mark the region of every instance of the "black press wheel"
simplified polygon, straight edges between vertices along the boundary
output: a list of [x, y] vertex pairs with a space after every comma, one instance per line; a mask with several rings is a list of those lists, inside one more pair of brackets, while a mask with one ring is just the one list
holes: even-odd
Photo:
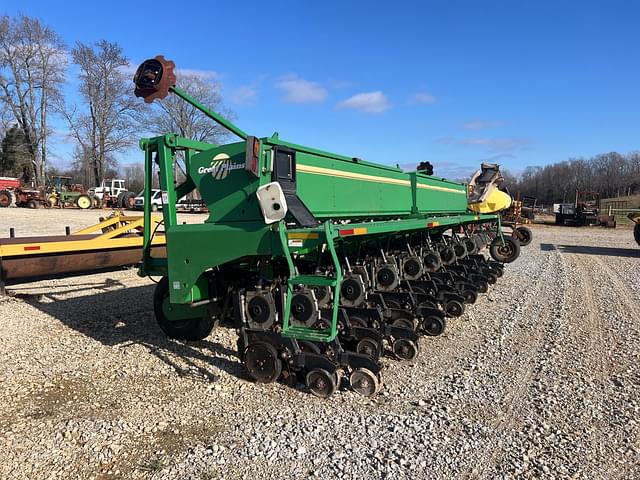
[[518, 235], [518, 239], [521, 246], [526, 246], [530, 244], [532, 240], [533, 236], [531, 229], [527, 227], [523, 226], [520, 226], [516, 228]]
[[[489, 282], [484, 280], [478, 280], [480, 281], [474, 283], [477, 287], [479, 293], [487, 293], [489, 288]], [[495, 283], [495, 282], [496, 281], [492, 282]]]
[[490, 248], [490, 253], [492, 258], [497, 261], [503, 263], [510, 263], [516, 260], [520, 253], [520, 244], [517, 239], [506, 235], [501, 238], [499, 236], [492, 241]]
[[377, 375], [365, 368], [356, 368], [351, 374], [349, 378], [349, 383], [354, 391], [359, 394], [366, 397], [370, 397], [378, 393], [382, 385], [382, 383]]
[[163, 277], [158, 283], [155, 288], [153, 301], [155, 317], [159, 326], [166, 336], [173, 339], [195, 341], [201, 340], [207, 337], [211, 332], [215, 325], [215, 319], [210, 315], [206, 314], [201, 317], [183, 319], [169, 320], [166, 315], [165, 309], [171, 308], [168, 301], [169, 293], [169, 282], [167, 277]]
[[382, 350], [380, 343], [376, 340], [369, 337], [365, 337], [358, 341], [356, 348], [356, 352], [365, 355], [374, 360], [378, 360], [381, 356]]
[[321, 398], [328, 398], [335, 392], [337, 387], [336, 382], [336, 376], [323, 369], [315, 369], [308, 372], [306, 376], [306, 384], [312, 394]]
[[467, 289], [462, 291], [462, 295], [464, 298], [464, 302], [468, 304], [472, 304], [476, 302], [478, 297], [478, 295], [476, 291], [469, 289]]
[[277, 351], [273, 345], [265, 342], [256, 342], [248, 345], [243, 355], [245, 367], [250, 376], [257, 382], [262, 383], [270, 383], [276, 381], [280, 376], [282, 372], [282, 362], [278, 357]]
[[436, 316], [428, 316], [423, 319], [422, 323], [422, 327], [425, 333], [430, 336], [437, 336], [443, 333], [446, 327], [446, 321], [443, 319]]
[[363, 318], [358, 316], [349, 316], [349, 321], [352, 327], [360, 327], [364, 328], [368, 327], [367, 321]]
[[415, 330], [415, 326], [414, 321], [407, 317], [398, 317], [392, 321], [392, 326], [396, 327], [407, 328], [405, 329]]
[[399, 338], [394, 341], [392, 345], [392, 349], [394, 354], [398, 359], [403, 360], [412, 360], [416, 358], [418, 354], [418, 347], [414, 341], [404, 338]]
[[465, 309], [464, 304], [456, 300], [448, 300], [444, 306], [444, 310], [447, 316], [452, 317], [459, 317], [463, 315]]

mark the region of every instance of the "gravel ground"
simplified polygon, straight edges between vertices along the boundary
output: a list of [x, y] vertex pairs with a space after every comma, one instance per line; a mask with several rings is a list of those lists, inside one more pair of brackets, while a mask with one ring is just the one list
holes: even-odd
[[[381, 396], [368, 400], [343, 390], [327, 401], [280, 384], [260, 385], [248, 381], [235, 354], [235, 332], [219, 328], [202, 342], [168, 342], [156, 327], [151, 306], [153, 283], [129, 270], [11, 287], [11, 296], [0, 300], [0, 446], [0, 478], [99, 478], [210, 479], [310, 478], [640, 478], [640, 315], [638, 271], [640, 252], [629, 230], [580, 229], [534, 226], [534, 241], [491, 290], [438, 338], [422, 338], [419, 359], [405, 364], [386, 359], [385, 386]], [[0, 212], [0, 230], [19, 219]], [[71, 213], [64, 212], [64, 221], [48, 227], [63, 230]], [[91, 212], [73, 212], [88, 220]]]

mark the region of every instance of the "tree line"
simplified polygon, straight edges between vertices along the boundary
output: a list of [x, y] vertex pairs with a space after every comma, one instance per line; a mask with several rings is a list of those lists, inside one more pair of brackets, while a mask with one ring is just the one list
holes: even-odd
[[625, 196], [640, 192], [640, 152], [633, 152], [626, 154], [611, 152], [588, 158], [571, 159], [542, 167], [540, 166], [526, 167], [522, 173], [517, 176], [504, 172], [507, 187], [512, 195], [530, 196], [537, 198], [539, 204], [565, 203], [571, 203], [575, 200], [576, 192], [581, 191], [598, 192], [602, 198], [608, 198]]
[[[201, 112], [170, 97], [151, 106], [134, 97], [132, 83], [133, 70], [119, 43], [102, 39], [92, 43], [77, 42], [69, 48], [59, 34], [36, 18], [20, 15], [14, 18], [6, 15], [0, 18], [0, 175], [20, 177], [25, 183], [44, 188], [47, 175], [53, 173], [70, 174], [87, 187], [98, 185], [105, 177], [118, 174], [117, 154], [134, 146], [140, 137], [174, 132], [203, 141], [221, 143], [229, 132], [219, 127], [213, 127]], [[232, 115], [224, 106], [220, 94], [220, 86], [214, 79], [201, 75], [178, 72], [177, 76], [182, 87], [190, 91], [206, 106], [227, 116]], [[73, 154], [69, 169], [61, 172], [50, 166], [50, 145], [52, 137], [61, 135], [73, 143]], [[77, 79], [77, 91], [66, 99], [65, 91], [71, 71]], [[131, 175], [139, 184], [142, 167], [128, 166], [123, 173]]]

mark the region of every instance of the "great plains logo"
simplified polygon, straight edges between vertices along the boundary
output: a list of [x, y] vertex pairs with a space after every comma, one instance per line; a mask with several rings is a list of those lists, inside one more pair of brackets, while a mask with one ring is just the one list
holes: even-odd
[[217, 180], [224, 180], [232, 170], [245, 169], [245, 163], [231, 163], [231, 160], [228, 154], [224, 153], [220, 153], [212, 159], [209, 167], [199, 167], [198, 172], [200, 174], [210, 173], [213, 178]]

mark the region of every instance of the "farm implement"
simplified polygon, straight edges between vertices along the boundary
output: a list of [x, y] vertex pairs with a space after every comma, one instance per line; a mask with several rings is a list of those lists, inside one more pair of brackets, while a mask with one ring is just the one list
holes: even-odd
[[[409, 361], [418, 355], [419, 337], [441, 335], [448, 319], [458, 317], [503, 274], [504, 264], [516, 260], [521, 248], [517, 238], [502, 234], [499, 211], [509, 206], [512, 199], [498, 188], [502, 179], [497, 165], [484, 164], [469, 186], [417, 171], [411, 172], [280, 140], [278, 133], [262, 138], [251, 136], [177, 87], [173, 63], [160, 56], [142, 63], [134, 76], [135, 94], [149, 103], [173, 93], [240, 138], [238, 142], [217, 146], [169, 134], [139, 141], [145, 156], [144, 245], [140, 275], [162, 276], [154, 294], [154, 310], [159, 327], [171, 338], [196, 341], [207, 337], [218, 322], [234, 327], [238, 331], [237, 353], [255, 382], [304, 382], [312, 394], [327, 398], [344, 384], [363, 396], [374, 396], [382, 386], [383, 355]], [[155, 257], [151, 249], [154, 238], [151, 216], [151, 180], [157, 172], [167, 199], [162, 211], [167, 250], [166, 258]], [[176, 200], [197, 189], [211, 214], [203, 224], [178, 224], [176, 216]], [[184, 162], [186, 181], [176, 185], [174, 164], [179, 156]], [[491, 259], [482, 253], [488, 247]]]
[[[124, 266], [138, 264], [141, 260], [143, 217], [137, 216], [126, 216], [116, 212], [106, 218], [100, 218], [99, 223], [72, 233], [68, 231], [66, 235], [33, 237], [15, 237], [11, 228], [11, 238], [0, 238], [0, 295], [5, 294], [5, 285], [27, 282], [37, 279], [63, 276], [117, 268]], [[155, 255], [165, 255], [163, 233], [156, 233], [153, 242], [147, 247], [152, 248]], [[154, 231], [158, 230], [162, 221], [154, 216], [147, 220]]]

